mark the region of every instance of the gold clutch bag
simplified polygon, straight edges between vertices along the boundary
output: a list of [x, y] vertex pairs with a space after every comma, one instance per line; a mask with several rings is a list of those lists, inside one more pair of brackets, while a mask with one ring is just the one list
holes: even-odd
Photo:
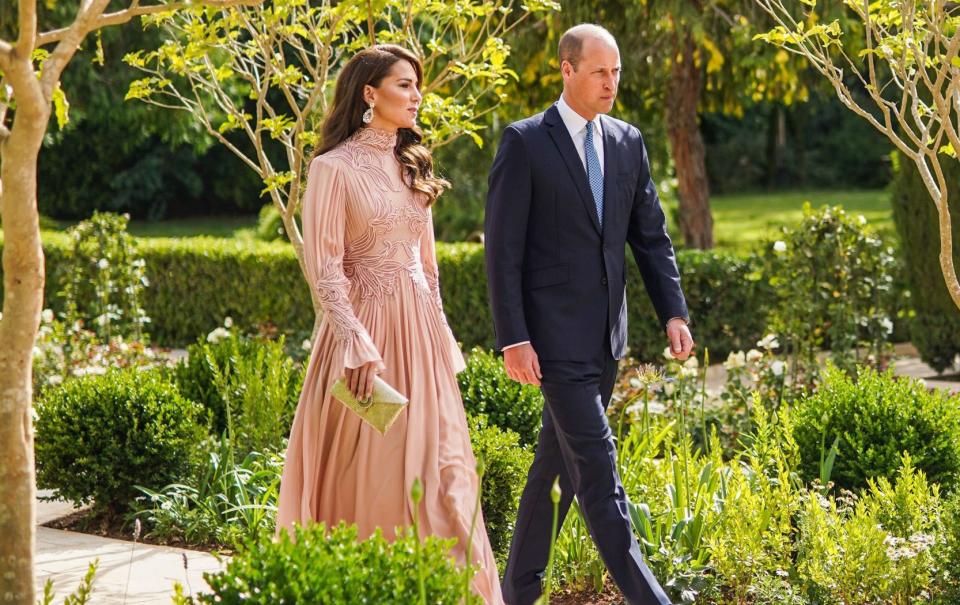
[[390, 385], [379, 377], [375, 377], [372, 396], [365, 400], [359, 400], [352, 394], [343, 377], [337, 380], [331, 388], [330, 394], [356, 413], [382, 435], [384, 436], [408, 402], [407, 398], [397, 391]]

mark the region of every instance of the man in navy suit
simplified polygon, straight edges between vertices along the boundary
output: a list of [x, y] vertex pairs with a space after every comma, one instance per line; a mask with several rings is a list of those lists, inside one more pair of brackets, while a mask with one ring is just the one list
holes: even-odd
[[592, 537], [613, 579], [629, 604], [666, 604], [671, 603], [644, 561], [629, 519], [626, 496], [617, 472], [615, 443], [605, 415], [617, 374], [617, 360], [624, 357], [627, 337], [625, 247], [630, 246], [675, 358], [685, 360], [694, 346], [677, 266], [640, 132], [633, 126], [605, 115], [613, 106], [621, 71], [618, 45], [607, 29], [583, 23], [568, 30], [559, 41], [559, 55], [564, 85], [561, 98], [546, 111], [506, 127], [491, 170], [485, 220], [485, 249], [489, 288], [498, 348], [503, 350], [505, 370], [512, 379], [541, 387], [545, 400], [540, 438], [521, 501], [502, 590], [508, 605], [529, 605], [539, 597], [548, 556], [553, 511], [550, 490], [557, 476], [561, 489], [560, 526], [575, 494]]

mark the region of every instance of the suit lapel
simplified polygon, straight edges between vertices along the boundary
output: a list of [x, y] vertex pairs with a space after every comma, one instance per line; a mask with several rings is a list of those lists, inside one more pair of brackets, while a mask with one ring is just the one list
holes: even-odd
[[618, 175], [616, 151], [617, 147], [617, 140], [612, 126], [605, 116], [600, 115], [603, 138], [604, 160], [604, 224], [603, 235], [607, 233], [606, 225], [610, 224], [612, 220], [616, 220], [617, 204], [616, 196], [617, 192], [617, 179]]
[[550, 135], [561, 154], [572, 179], [579, 193], [582, 202], [593, 225], [597, 232], [602, 233], [596, 212], [596, 208], [582, 162], [569, 133], [555, 105], [549, 108], [545, 115], [545, 122], [547, 123]]

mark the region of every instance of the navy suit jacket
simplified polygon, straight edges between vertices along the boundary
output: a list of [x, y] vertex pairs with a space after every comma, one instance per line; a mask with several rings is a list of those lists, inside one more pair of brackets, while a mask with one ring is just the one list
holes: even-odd
[[666, 231], [665, 218], [650, 172], [647, 154], [640, 132], [630, 124], [601, 114], [604, 151], [604, 221], [601, 227], [582, 161], [555, 104], [544, 112], [512, 124], [505, 129], [489, 177], [485, 219], [485, 250], [487, 275], [498, 349], [529, 339], [541, 360], [572, 361], [593, 361], [608, 339], [612, 355], [619, 360], [625, 353], [627, 336], [625, 247], [629, 244], [662, 326], [673, 317], [688, 317], [672, 243]]

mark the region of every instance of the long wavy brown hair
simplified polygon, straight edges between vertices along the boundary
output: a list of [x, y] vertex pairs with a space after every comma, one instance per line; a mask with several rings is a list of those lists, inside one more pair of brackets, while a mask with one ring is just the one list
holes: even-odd
[[[423, 68], [418, 58], [410, 51], [400, 46], [389, 44], [379, 44], [360, 51], [349, 60], [341, 71], [337, 79], [332, 107], [323, 121], [321, 142], [314, 153], [313, 158], [323, 154], [337, 146], [363, 127], [362, 116], [368, 107], [363, 97], [364, 85], [379, 86], [394, 64], [402, 60], [408, 61], [414, 68], [417, 78], [417, 87], [423, 83]], [[450, 187], [450, 182], [433, 175], [433, 162], [431, 152], [422, 143], [422, 132], [417, 128], [399, 128], [395, 154], [412, 189], [426, 194], [428, 206], [433, 204], [443, 190]]]

